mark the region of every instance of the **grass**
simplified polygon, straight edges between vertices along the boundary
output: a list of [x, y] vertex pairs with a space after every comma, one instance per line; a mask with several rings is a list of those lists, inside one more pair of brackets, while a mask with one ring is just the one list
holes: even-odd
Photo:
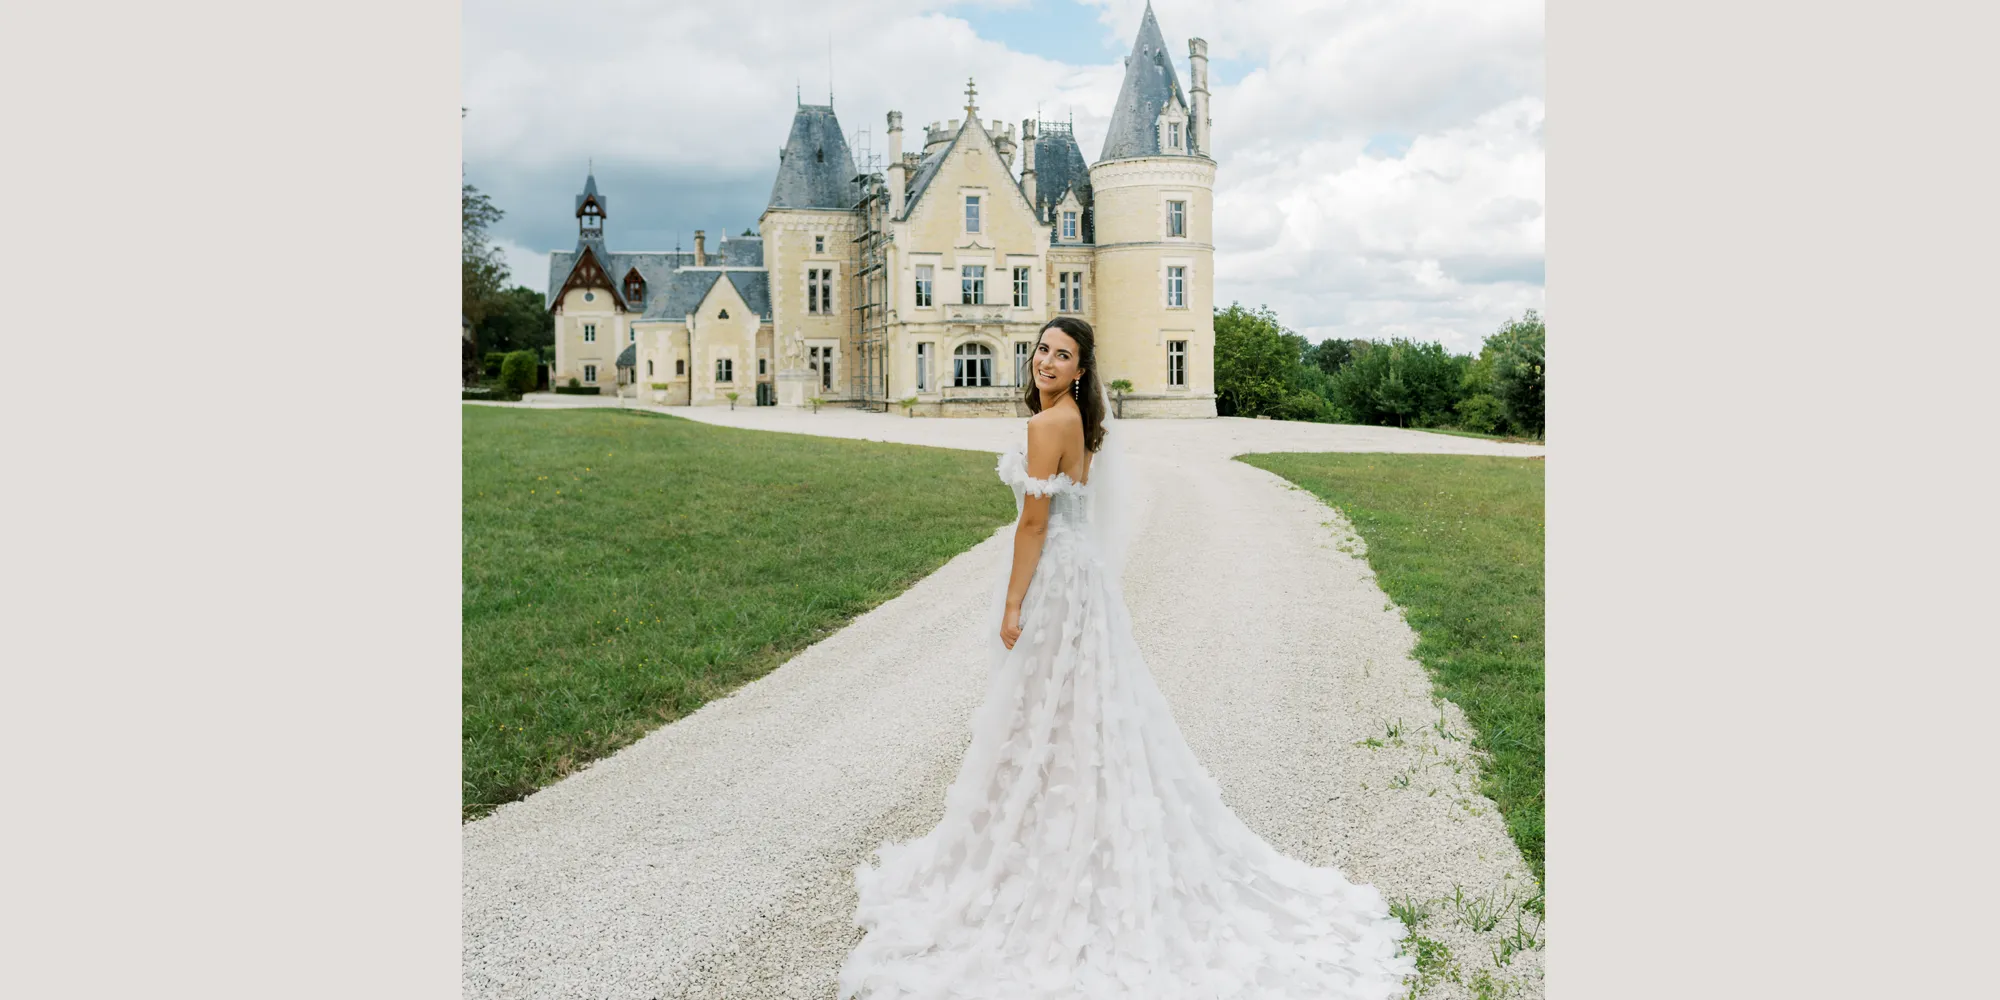
[[991, 454], [724, 428], [655, 414], [607, 409], [553, 411], [464, 406], [462, 416], [463, 813], [470, 819], [531, 792], [771, 670], [813, 641], [904, 590], [1011, 519], [1012, 496], [993, 475]]
[[1458, 704], [1478, 733], [1473, 745], [1482, 751], [1482, 791], [1499, 805], [1510, 832], [1539, 882], [1544, 880], [1544, 464], [1541, 460], [1469, 456], [1276, 453], [1240, 456], [1243, 461], [1286, 478], [1342, 511], [1365, 543], [1367, 559], [1384, 591], [1402, 609], [1419, 638], [1415, 653], [1431, 674], [1436, 692]]
[[1511, 434], [1493, 434], [1452, 428], [1434, 427], [1406, 428], [1423, 432], [1515, 443], [1538, 444], [1546, 444], [1544, 439], [1530, 436]]

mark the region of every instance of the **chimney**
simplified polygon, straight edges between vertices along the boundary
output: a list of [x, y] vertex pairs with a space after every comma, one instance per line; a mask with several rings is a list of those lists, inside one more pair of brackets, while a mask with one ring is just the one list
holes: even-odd
[[995, 120], [993, 131], [996, 153], [1007, 171], [1012, 175], [1016, 145], [1013, 129], [1010, 124], [1003, 129], [1001, 121]]
[[[1023, 145], [1023, 159], [1022, 188], [1031, 206], [1036, 206], [1036, 119], [1024, 119], [1021, 125], [1021, 138]], [[1039, 218], [1039, 207], [1036, 211]]]
[[1191, 107], [1190, 136], [1194, 152], [1213, 158], [1210, 148], [1210, 134], [1207, 43], [1201, 38], [1190, 38], [1189, 43], [1190, 59]]
[[705, 266], [705, 234], [703, 230], [697, 229], [694, 234], [694, 259], [695, 266]]
[[902, 114], [898, 111], [891, 111], [887, 113], [888, 162], [886, 173], [886, 182], [888, 190], [888, 216], [893, 219], [901, 217], [907, 182], [904, 163]]

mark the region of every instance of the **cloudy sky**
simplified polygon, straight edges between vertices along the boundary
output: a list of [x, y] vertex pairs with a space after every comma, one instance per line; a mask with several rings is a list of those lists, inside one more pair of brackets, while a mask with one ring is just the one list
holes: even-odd
[[[573, 198], [591, 161], [611, 209], [606, 231], [614, 250], [690, 248], [697, 227], [711, 239], [757, 226], [796, 101], [832, 102], [853, 147], [885, 150], [884, 113], [904, 112], [907, 150], [919, 148], [924, 123], [963, 116], [965, 78], [976, 78], [981, 119], [1073, 118], [1085, 157], [1095, 160], [1146, 0], [768, 0], [504, 2], [467, 0], [463, 34], [465, 175], [508, 213], [497, 230], [517, 281], [542, 288], [549, 251], [574, 246]], [[1186, 38], [1209, 40], [1216, 179], [1217, 303], [1267, 304], [1308, 338], [1408, 336], [1468, 352], [1505, 320], [1544, 304], [1543, 10], [1539, 0], [1158, 0], [1153, 5], [1186, 87]]]

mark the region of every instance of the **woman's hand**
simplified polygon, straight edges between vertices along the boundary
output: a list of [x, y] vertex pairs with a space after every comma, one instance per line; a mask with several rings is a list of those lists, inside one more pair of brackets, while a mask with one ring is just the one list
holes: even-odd
[[1010, 606], [1005, 609], [1000, 633], [1003, 644], [1010, 651], [1022, 633], [1020, 622], [1021, 609], [1017, 606]]

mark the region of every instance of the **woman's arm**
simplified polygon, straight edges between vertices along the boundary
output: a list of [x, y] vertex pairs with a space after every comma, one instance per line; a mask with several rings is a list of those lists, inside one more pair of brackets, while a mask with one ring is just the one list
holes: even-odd
[[[1019, 622], [1023, 602], [1046, 539], [1050, 497], [1031, 493], [1025, 496], [1014, 542], [1014, 555], [1001, 631], [1003, 643], [1010, 650], [1022, 631]], [[1030, 477], [1044, 479], [1054, 476], [1060, 468], [1061, 452], [1061, 434], [1055, 422], [1030, 420], [1028, 426], [1027, 473]]]

